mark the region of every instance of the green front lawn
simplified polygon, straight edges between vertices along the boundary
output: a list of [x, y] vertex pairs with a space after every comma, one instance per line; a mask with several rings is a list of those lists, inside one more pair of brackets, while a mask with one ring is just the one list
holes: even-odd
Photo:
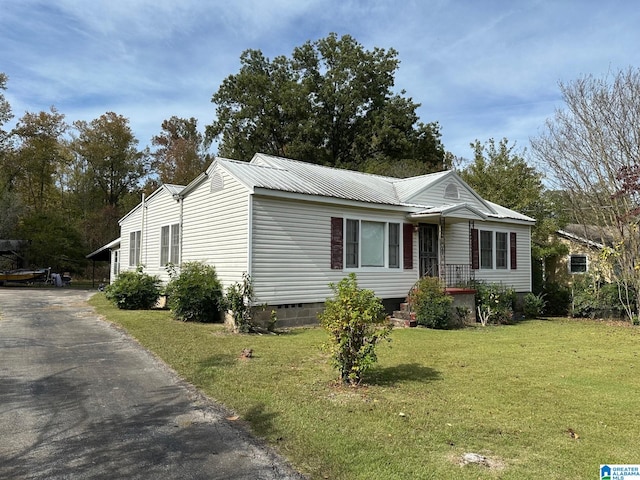
[[[639, 329], [623, 325], [614, 326], [592, 321], [559, 319], [522, 322], [518, 325], [446, 331], [419, 329], [394, 330], [390, 344], [384, 343], [378, 349], [379, 362], [366, 378], [367, 385], [356, 388], [337, 386], [337, 376], [321, 347], [327, 336], [321, 328], [299, 329], [275, 337], [227, 334], [221, 325], [183, 323], [171, 319], [167, 311], [119, 311], [98, 294], [90, 302], [110, 321], [120, 325], [199, 389], [236, 412], [252, 429], [312, 479], [354, 479], [499, 478], [503, 479], [544, 478], [597, 478], [600, 464], [640, 463], [640, 417], [636, 410], [640, 405]], [[461, 456], [472, 451], [487, 457], [488, 465], [460, 465]], [[244, 348], [254, 349], [252, 359], [239, 358]]]

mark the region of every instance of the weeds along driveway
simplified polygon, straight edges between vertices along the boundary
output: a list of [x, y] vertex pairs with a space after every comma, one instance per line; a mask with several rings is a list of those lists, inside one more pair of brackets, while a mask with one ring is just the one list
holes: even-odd
[[85, 302], [94, 292], [64, 289], [18, 288], [0, 288], [0, 445], [0, 478], [31, 478], [224, 479], [303, 479], [279, 458], [226, 418], [229, 414], [200, 395], [123, 332], [99, 319]]

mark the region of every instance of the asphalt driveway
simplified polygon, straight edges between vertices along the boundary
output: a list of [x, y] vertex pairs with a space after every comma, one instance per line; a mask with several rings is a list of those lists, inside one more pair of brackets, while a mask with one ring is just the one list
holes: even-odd
[[0, 478], [5, 479], [247, 479], [302, 479], [283, 460], [261, 445], [236, 424], [226, 419], [229, 414], [199, 394], [124, 333], [98, 318], [85, 302], [93, 292], [66, 289], [8, 288], [0, 288]]

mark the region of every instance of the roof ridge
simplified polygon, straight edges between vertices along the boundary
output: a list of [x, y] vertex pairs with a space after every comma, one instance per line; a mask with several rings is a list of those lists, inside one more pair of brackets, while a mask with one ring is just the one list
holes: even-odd
[[[388, 181], [392, 184], [394, 180], [399, 180], [395, 177], [387, 176], [345, 168], [341, 168], [333, 166], [329, 166], [300, 160], [292, 159], [275, 155], [266, 154], [262, 153], [258, 153], [255, 155], [260, 155], [265, 157], [269, 157], [288, 162], [318, 167], [330, 170], [339, 171], [337, 172], [346, 171], [352, 173], [373, 177]], [[415, 178], [414, 176], [409, 178]]]

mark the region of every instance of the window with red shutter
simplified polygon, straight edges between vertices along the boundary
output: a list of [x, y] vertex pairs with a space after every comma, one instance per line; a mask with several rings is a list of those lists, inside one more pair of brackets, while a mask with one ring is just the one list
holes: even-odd
[[403, 226], [403, 265], [405, 270], [413, 269], [413, 225], [404, 223]]
[[339, 217], [331, 217], [331, 269], [343, 270], [343, 219]]
[[518, 269], [517, 268], [517, 249], [516, 236], [516, 232], [510, 232], [510, 266], [512, 270]]
[[478, 230], [474, 228], [475, 229], [471, 229], [471, 269], [478, 270], [480, 265], [479, 258], [479, 234]]

